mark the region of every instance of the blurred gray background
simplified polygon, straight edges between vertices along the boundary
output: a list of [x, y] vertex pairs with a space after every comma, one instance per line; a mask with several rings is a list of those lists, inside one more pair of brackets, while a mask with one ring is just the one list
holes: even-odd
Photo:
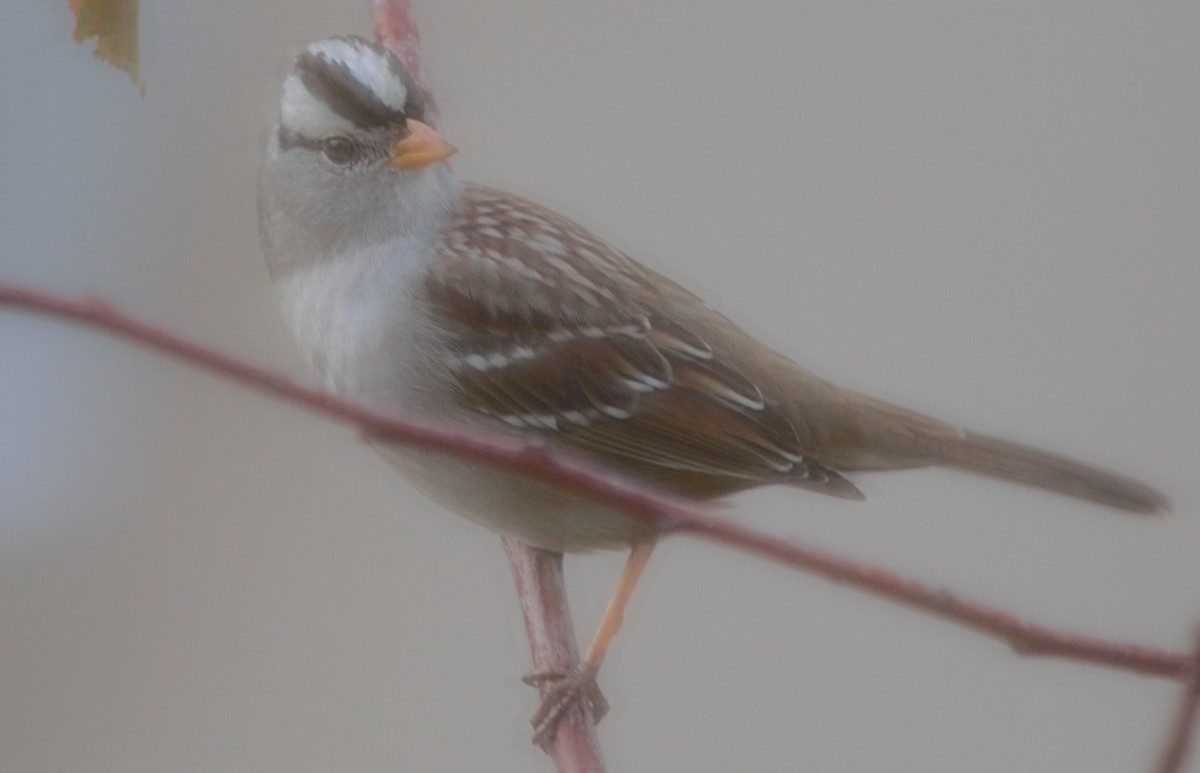
[[[938, 470], [859, 478], [866, 504], [777, 489], [740, 496], [730, 515], [1077, 631], [1184, 649], [1200, 621], [1200, 356], [1200, 146], [1200, 6], [1193, 2], [592, 2], [417, 0], [426, 55], [460, 173], [552, 205], [687, 285], [765, 340], [831, 379], [981, 429], [1054, 448], [1141, 476], [1171, 494], [1177, 511], [1159, 522], [1134, 519], [1068, 500]], [[548, 771], [527, 737], [534, 696], [518, 679], [529, 665], [517, 603], [497, 537], [424, 501], [343, 427], [96, 334], [0, 309], [0, 771]], [[612, 771], [1143, 771], [1154, 759], [1178, 698], [1173, 684], [1087, 666], [1019, 658], [999, 643], [727, 549], [678, 538], [656, 556], [600, 680], [615, 708], [599, 732]], [[144, 3], [141, 40], [147, 97], [72, 42], [66, 0], [0, 4], [0, 280], [104, 298], [133, 314], [308, 381], [273, 305], [256, 241], [254, 195], [257, 158], [291, 54], [329, 33], [370, 32], [364, 1]], [[567, 559], [580, 637], [589, 637], [622, 561], [617, 554]]]

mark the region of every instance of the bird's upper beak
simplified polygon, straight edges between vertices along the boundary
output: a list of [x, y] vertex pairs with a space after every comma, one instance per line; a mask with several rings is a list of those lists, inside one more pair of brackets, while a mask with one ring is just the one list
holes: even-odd
[[400, 169], [416, 169], [440, 162], [457, 152], [456, 148], [445, 141], [434, 129], [418, 120], [410, 119], [407, 122], [408, 133], [393, 144], [390, 151], [391, 164]]

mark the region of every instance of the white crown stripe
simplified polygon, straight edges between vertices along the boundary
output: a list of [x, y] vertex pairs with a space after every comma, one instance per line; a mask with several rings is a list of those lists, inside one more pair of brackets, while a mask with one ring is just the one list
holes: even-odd
[[320, 56], [328, 61], [342, 65], [360, 82], [365, 85], [385, 104], [398, 111], [403, 110], [407, 96], [407, 89], [402, 79], [397, 76], [386, 53], [360, 39], [335, 38], [318, 42], [308, 48], [309, 52]]
[[[361, 39], [345, 38], [334, 38], [321, 41], [308, 46], [305, 53], [342, 68], [370, 90], [384, 105], [397, 111], [404, 110], [408, 93], [405, 82], [396, 72], [386, 52]], [[305, 137], [318, 138], [355, 131], [356, 127], [352, 121], [341, 115], [305, 85], [299, 74], [294, 72], [285, 80], [282, 99], [280, 123], [287, 130]]]
[[307, 137], [317, 138], [349, 132], [355, 129], [354, 124], [331, 109], [323, 100], [312, 94], [297, 75], [293, 74], [286, 79], [284, 86], [284, 93], [281, 104], [281, 125], [289, 131]]

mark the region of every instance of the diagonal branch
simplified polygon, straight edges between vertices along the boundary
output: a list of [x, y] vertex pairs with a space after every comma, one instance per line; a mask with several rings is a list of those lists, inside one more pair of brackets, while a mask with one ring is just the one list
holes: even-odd
[[1169, 738], [1154, 773], [1182, 773], [1192, 745], [1192, 738], [1197, 719], [1200, 714], [1200, 630], [1195, 639], [1194, 658], [1189, 678], [1186, 683]]
[[108, 332], [203, 368], [250, 387], [305, 406], [328, 417], [354, 425], [372, 436], [451, 454], [545, 480], [649, 522], [663, 533], [681, 532], [733, 546], [916, 609], [1007, 642], [1021, 654], [1061, 657], [1141, 674], [1181, 679], [1192, 673], [1193, 655], [1084, 636], [1029, 623], [1003, 610], [957, 597], [940, 589], [880, 569], [735, 524], [682, 500], [655, 492], [539, 446], [519, 445], [510, 440], [446, 429], [395, 417], [350, 403], [325, 392], [302, 387], [278, 375], [124, 315], [96, 300], [73, 300], [0, 283], [0, 304], [45, 314]]

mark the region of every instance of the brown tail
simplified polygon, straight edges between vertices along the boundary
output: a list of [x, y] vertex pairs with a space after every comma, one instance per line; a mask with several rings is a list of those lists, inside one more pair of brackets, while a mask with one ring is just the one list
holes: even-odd
[[1084, 464], [1060, 455], [983, 435], [962, 431], [951, 425], [887, 402], [850, 392], [842, 392], [828, 410], [842, 428], [841, 437], [852, 438], [849, 442], [828, 445], [828, 460], [835, 468], [847, 470], [894, 469], [939, 464], [1042, 488], [1134, 513], [1151, 514], [1170, 510], [1170, 503], [1162, 493], [1136, 480]]
[[959, 439], [940, 438], [933, 451], [937, 462], [970, 471], [1047, 489], [1134, 513], [1149, 514], [1170, 510], [1170, 502], [1162, 493], [1136, 480], [1084, 464], [1065, 457], [1022, 445], [978, 434], [964, 433]]

